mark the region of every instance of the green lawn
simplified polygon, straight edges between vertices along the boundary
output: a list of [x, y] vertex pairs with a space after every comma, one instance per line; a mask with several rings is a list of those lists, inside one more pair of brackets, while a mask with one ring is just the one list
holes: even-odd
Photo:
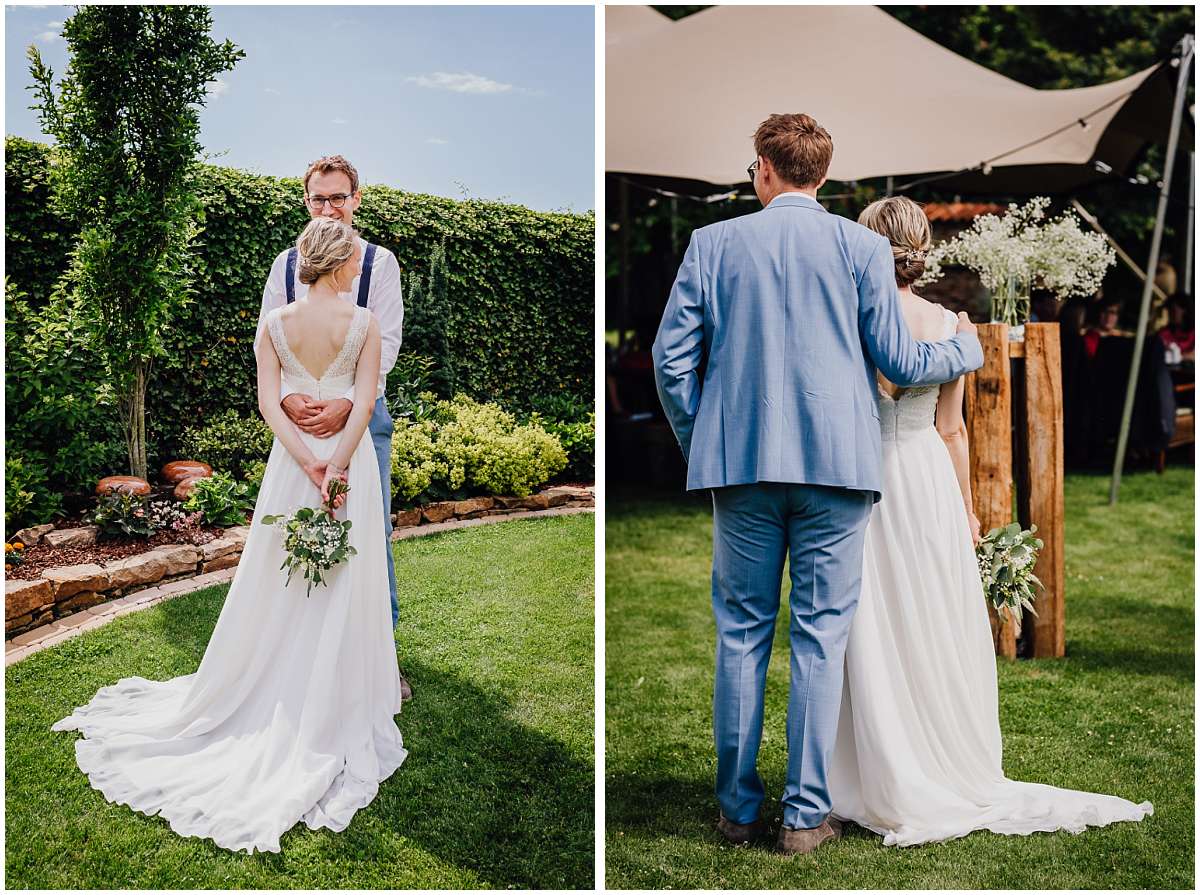
[[[716, 833], [711, 717], [714, 632], [710, 606], [711, 507], [704, 498], [636, 496], [609, 499], [606, 530], [607, 751], [606, 756], [606, 884], [613, 888], [1169, 888], [1192, 889], [1194, 877], [1193, 468], [1126, 476], [1117, 508], [1107, 507], [1108, 478], [1069, 475], [1066, 484], [1067, 659], [1000, 663], [1001, 720], [1007, 776], [1154, 802], [1156, 814], [1140, 824], [1124, 823], [1074, 836], [1066, 832], [1009, 838], [985, 832], [950, 842], [901, 850], [884, 848], [876, 835], [851, 827], [845, 839], [803, 858], [784, 859], [764, 847], [728, 848]], [[787, 626], [780, 625], [767, 686], [767, 719], [759, 766], [770, 796], [763, 810], [774, 835], [780, 823], [778, 797], [784, 784]]]
[[301, 824], [283, 837], [281, 855], [235, 855], [204, 840], [179, 838], [161, 821], [106, 802], [74, 765], [73, 734], [50, 732], [50, 725], [103, 686], [130, 674], [158, 680], [196, 670], [228, 587], [210, 588], [121, 619], [7, 669], [6, 738], [6, 867], [8, 888], [318, 888], [592, 888], [594, 873], [594, 650], [594, 516], [585, 515], [515, 521], [400, 542], [394, 548], [402, 614], [397, 636], [401, 667], [413, 685], [415, 698], [397, 719], [411, 755], [344, 833], [312, 832]]

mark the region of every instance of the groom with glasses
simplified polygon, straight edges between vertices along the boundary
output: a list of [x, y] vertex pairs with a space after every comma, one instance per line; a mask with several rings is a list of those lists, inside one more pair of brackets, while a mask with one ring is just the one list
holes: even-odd
[[713, 711], [720, 832], [730, 843], [745, 844], [766, 832], [760, 812], [766, 794], [756, 767], [764, 720], [764, 691], [786, 559], [789, 569], [790, 695], [786, 719], [787, 761], [778, 849], [786, 855], [805, 853], [840, 835], [827, 783], [827, 767], [838, 724], [847, 634], [859, 599], [866, 525], [881, 488], [881, 435], [876, 395], [876, 370], [903, 387], [946, 382], [983, 365], [981, 346], [964, 314], [955, 338], [935, 343], [913, 341], [901, 313], [889, 240], [855, 223], [826, 212], [816, 198], [832, 162], [833, 139], [809, 115], [771, 115], [755, 133], [756, 160], [747, 170], [763, 210], [694, 231], [652, 347], [658, 395], [688, 464], [687, 489], [712, 491], [714, 530], [711, 593], [717, 640]]
[[[359, 240], [362, 258], [360, 272], [341, 299], [370, 309], [379, 324], [382, 344], [380, 374], [375, 403], [368, 427], [378, 460], [384, 509], [383, 518], [393, 628], [398, 620], [399, 612], [391, 537], [391, 443], [393, 423], [384, 399], [386, 378], [395, 363], [401, 344], [404, 313], [399, 262], [388, 249]], [[353, 216], [362, 201], [357, 170], [341, 155], [331, 155], [311, 162], [304, 176], [304, 202], [312, 218], [329, 217], [353, 227]], [[289, 391], [286, 384], [281, 392], [281, 407], [298, 429], [316, 437], [328, 438], [342, 431], [353, 407], [353, 386], [340, 398], [324, 401]], [[255, 346], [262, 334], [268, 311], [306, 296], [309, 287], [298, 280], [296, 250], [294, 246], [280, 253], [273, 263], [264, 290]], [[401, 675], [402, 699], [410, 699], [413, 693], [406, 679]]]

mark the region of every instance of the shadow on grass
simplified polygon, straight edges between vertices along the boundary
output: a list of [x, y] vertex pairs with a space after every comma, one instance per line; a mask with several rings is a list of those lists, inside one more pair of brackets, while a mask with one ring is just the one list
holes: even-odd
[[1131, 675], [1169, 677], [1182, 682], [1194, 683], [1194, 652], [1192, 648], [1193, 612], [1190, 607], [1154, 604], [1142, 600], [1105, 597], [1103, 603], [1103, 616], [1093, 615], [1092, 622], [1120, 627], [1127, 624], [1137, 628], [1137, 639], [1089, 634], [1080, 642], [1073, 638], [1067, 641], [1067, 655], [1084, 671], [1117, 671]]
[[[344, 866], [352, 888], [355, 864], [403, 861], [406, 843], [437, 857], [442, 862], [472, 872], [491, 888], [592, 888], [594, 884], [593, 792], [594, 768], [560, 742], [515, 720], [513, 700], [463, 677], [422, 662], [408, 654], [402, 667], [417, 696], [396, 719], [410, 753], [402, 767], [380, 786], [378, 795], [342, 833], [312, 832], [300, 824], [282, 837], [283, 855], [258, 855], [244, 859], [259, 863], [264, 871], [288, 879], [287, 858], [290, 844], [305, 836], [316, 858]], [[160, 606], [161, 628], [182, 653], [193, 654], [197, 666], [220, 611], [221, 600], [170, 600]], [[214, 855], [228, 854], [207, 841], [203, 844]]]

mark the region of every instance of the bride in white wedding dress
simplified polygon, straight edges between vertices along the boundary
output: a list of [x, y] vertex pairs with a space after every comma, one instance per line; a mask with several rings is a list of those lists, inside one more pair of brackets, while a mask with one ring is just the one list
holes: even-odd
[[[849, 634], [841, 710], [829, 781], [834, 815], [883, 835], [885, 845], [904, 846], [962, 837], [975, 830], [1021, 835], [1062, 829], [1074, 832], [1119, 821], [1138, 821], [1154, 811], [1151, 804], [1007, 779], [1003, 773], [995, 656], [986, 606], [972, 542], [979, 536], [979, 523], [971, 509], [966, 434], [962, 419], [963, 383], [959, 380], [942, 385], [901, 390], [881, 381], [879, 405], [883, 440], [883, 497], [875, 509], [866, 532], [861, 598]], [[871, 203], [858, 221], [889, 238], [893, 246], [903, 312], [914, 339], [934, 340], [954, 335], [956, 315], [911, 293], [910, 284], [920, 277], [931, 240], [928, 222], [921, 208], [906, 198], [895, 197]]]
[[[400, 680], [391, 622], [387, 567], [379, 532], [383, 526], [378, 463], [367, 431], [380, 367], [380, 333], [371, 312], [337, 298], [357, 273], [359, 250], [351, 227], [328, 218], [310, 222], [298, 241], [301, 281], [312, 284], [306, 299], [270, 312], [257, 347], [259, 408], [276, 435], [242, 557], [198, 671], [162, 683], [131, 676], [105, 688], [53, 728], [83, 733], [75, 745], [78, 765], [107, 800], [165, 819], [179, 835], [209, 838], [227, 850], [280, 852], [280, 836], [302, 820], [309, 828], [342, 831], [407, 757], [394, 717], [401, 709]], [[334, 477], [348, 481], [350, 489], [338, 502], [353, 523], [349, 537], [358, 554], [328, 572], [307, 598], [304, 578], [298, 574], [289, 585], [282, 569], [283, 537], [278, 527], [259, 524], [261, 517], [318, 505]], [[354, 386], [354, 408], [341, 434], [324, 440], [300, 432], [279, 408], [281, 377], [297, 391], [321, 400], [339, 396]]]

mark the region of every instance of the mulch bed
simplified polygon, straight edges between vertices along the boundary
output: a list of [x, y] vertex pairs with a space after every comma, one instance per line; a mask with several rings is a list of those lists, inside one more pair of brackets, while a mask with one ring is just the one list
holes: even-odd
[[218, 538], [225, 530], [220, 528], [202, 528], [177, 531], [161, 531], [147, 539], [119, 540], [105, 541], [87, 546], [54, 548], [44, 543], [26, 548], [23, 562], [6, 571], [6, 578], [17, 580], [33, 580], [39, 578], [44, 569], [88, 563], [100, 564], [144, 553], [161, 546], [183, 544], [202, 545]]

